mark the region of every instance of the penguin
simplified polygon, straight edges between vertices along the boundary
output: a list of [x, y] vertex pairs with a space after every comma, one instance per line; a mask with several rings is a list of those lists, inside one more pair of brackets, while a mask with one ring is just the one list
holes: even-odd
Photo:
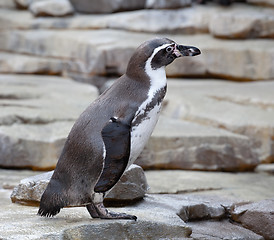
[[112, 86], [106, 90], [92, 103], [87, 108], [80, 116], [73, 126], [67, 138], [51, 179], [41, 198], [38, 214], [42, 216], [51, 217], [59, 213], [61, 208], [68, 206], [85, 206], [92, 218], [109, 219], [128, 219], [137, 220], [136, 216], [123, 213], [110, 212], [103, 204], [103, 199], [119, 180], [125, 171], [138, 157], [150, 137], [158, 119], [162, 101], [165, 95], [167, 83], [165, 67], [181, 56], [195, 56], [201, 53], [197, 47], [180, 45], [167, 38], [156, 38], [145, 42], [138, 47], [130, 59], [127, 68], [126, 73], [116, 80]]

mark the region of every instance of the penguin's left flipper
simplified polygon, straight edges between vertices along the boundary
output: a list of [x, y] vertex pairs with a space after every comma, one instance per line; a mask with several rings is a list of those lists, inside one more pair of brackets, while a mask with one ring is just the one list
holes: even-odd
[[94, 189], [95, 192], [105, 192], [111, 189], [118, 181], [124, 172], [127, 166], [130, 154], [130, 133], [131, 129], [130, 122], [125, 122], [114, 117], [113, 116], [103, 129], [101, 133], [105, 145], [105, 149], [106, 155], [104, 161], [104, 168], [102, 173]]

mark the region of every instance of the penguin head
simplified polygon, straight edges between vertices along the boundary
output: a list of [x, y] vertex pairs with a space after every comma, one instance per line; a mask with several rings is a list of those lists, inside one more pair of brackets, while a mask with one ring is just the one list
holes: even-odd
[[138, 47], [131, 58], [129, 62], [127, 72], [129, 72], [137, 68], [144, 68], [148, 63], [154, 71], [158, 69], [166, 66], [173, 62], [177, 58], [184, 56], [195, 56], [200, 54], [202, 52], [198, 48], [191, 46], [180, 45], [171, 40], [167, 38], [156, 38], [145, 42]]

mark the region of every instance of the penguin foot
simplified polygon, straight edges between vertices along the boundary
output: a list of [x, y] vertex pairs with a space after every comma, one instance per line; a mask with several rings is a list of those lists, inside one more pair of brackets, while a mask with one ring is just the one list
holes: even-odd
[[92, 218], [110, 219], [128, 219], [136, 221], [137, 219], [137, 217], [133, 215], [131, 215], [124, 213], [118, 213], [112, 212], [107, 210], [103, 204], [104, 203], [98, 203], [96, 204], [90, 204], [86, 206]]

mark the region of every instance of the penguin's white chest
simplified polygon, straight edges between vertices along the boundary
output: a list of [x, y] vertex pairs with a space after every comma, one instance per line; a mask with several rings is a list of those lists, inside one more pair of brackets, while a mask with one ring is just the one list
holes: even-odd
[[162, 101], [165, 95], [166, 89], [166, 75], [164, 67], [153, 71], [150, 67], [146, 67], [146, 71], [150, 79], [150, 83], [151, 85], [149, 90], [147, 99], [143, 102], [137, 111], [135, 117], [132, 122], [131, 137], [131, 145], [130, 156], [129, 160], [128, 167], [135, 161], [140, 154], [144, 148], [150, 137], [153, 131], [158, 120], [161, 108]]
[[153, 131], [158, 120], [161, 107], [161, 104], [158, 104], [152, 109], [148, 112], [146, 116], [138, 125], [133, 127], [131, 131], [131, 148], [130, 152], [131, 152], [128, 166], [130, 166], [137, 158], [140, 154], [144, 148], [150, 137]]

